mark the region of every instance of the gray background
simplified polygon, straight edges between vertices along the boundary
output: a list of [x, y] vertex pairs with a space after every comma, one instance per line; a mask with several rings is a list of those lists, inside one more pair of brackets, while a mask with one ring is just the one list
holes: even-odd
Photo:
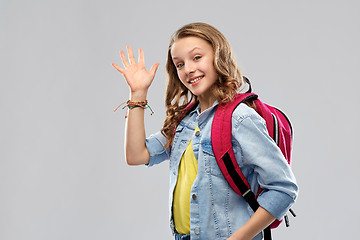
[[170, 35], [181, 26], [189, 22], [202, 21], [212, 24], [225, 34], [232, 45], [242, 72], [252, 80], [254, 89], [264, 101], [277, 106], [288, 114], [294, 124], [295, 136], [292, 166], [300, 187], [300, 195], [294, 208], [299, 216], [291, 220], [292, 228], [279, 227], [274, 233], [274, 239], [356, 239], [360, 222], [358, 161], [359, 109], [358, 83], [360, 74], [360, 54], [359, 41], [360, 5], [358, 1], [187, 1], [88, 1], [84, 0], [60, 1], [18, 1], [0, 0], [0, 240], [157, 239], [171, 239], [168, 221], [168, 167], [166, 163], [153, 168], [127, 166], [124, 159], [123, 144], [125, 111], [112, 112], [117, 105], [128, 99], [128, 88], [122, 76], [111, 65], [112, 61], [120, 64], [119, 50], [129, 44], [135, 49], [143, 47], [148, 69], [155, 61], [161, 64], [148, 96], [149, 103], [156, 113], [152, 116], [146, 111], [147, 134], [160, 130], [164, 118], [165, 58]]

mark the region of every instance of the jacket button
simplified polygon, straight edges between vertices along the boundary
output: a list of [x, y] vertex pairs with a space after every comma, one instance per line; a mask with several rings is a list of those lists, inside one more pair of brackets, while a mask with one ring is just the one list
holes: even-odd
[[195, 134], [195, 136], [199, 136], [200, 135], [200, 131], [196, 131]]
[[195, 234], [199, 235], [200, 233], [200, 228], [195, 228], [194, 231]]
[[192, 194], [192, 199], [195, 200], [197, 199], [197, 195], [196, 194]]

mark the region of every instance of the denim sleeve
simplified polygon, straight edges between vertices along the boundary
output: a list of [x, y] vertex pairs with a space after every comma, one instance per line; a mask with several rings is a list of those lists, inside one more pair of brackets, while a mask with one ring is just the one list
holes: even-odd
[[[237, 115], [235, 120], [233, 117], [233, 135], [240, 146], [243, 157], [243, 164], [252, 168], [259, 184], [264, 190], [258, 198], [259, 204], [276, 218], [280, 220], [286, 213], [294, 202], [297, 197], [298, 189], [294, 175], [281, 151], [273, 140], [268, 134], [265, 121], [252, 109], [245, 109], [245, 114]], [[248, 108], [246, 105], [239, 108]]]
[[164, 137], [160, 131], [156, 133], [151, 135], [147, 138], [145, 143], [150, 155], [149, 165], [148, 163], [147, 166], [149, 166], [149, 167], [162, 162], [169, 159], [170, 153], [170, 147], [164, 148], [162, 147], [167, 143], [167, 139]]

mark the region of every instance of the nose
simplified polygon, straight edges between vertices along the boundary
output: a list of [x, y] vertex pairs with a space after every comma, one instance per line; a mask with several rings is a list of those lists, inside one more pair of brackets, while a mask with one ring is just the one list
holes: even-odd
[[189, 74], [195, 72], [195, 65], [190, 61], [186, 63], [185, 64], [184, 69], [186, 74]]

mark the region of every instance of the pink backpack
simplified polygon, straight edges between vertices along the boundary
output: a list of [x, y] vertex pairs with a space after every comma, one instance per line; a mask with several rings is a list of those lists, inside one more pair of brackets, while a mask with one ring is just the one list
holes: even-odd
[[[250, 186], [237, 163], [232, 146], [232, 123], [231, 125], [232, 114], [236, 107], [241, 103], [251, 100], [254, 102], [256, 111], [266, 122], [267, 129], [270, 136], [280, 148], [288, 163], [290, 164], [291, 160], [291, 151], [293, 130], [290, 122], [286, 115], [278, 109], [262, 102], [258, 99], [258, 95], [251, 93], [251, 86], [249, 81], [246, 77], [245, 79], [249, 86], [249, 91], [246, 93], [241, 93], [236, 96], [234, 100], [228, 103], [219, 105], [215, 113], [213, 120], [211, 132], [211, 141], [214, 154], [219, 167], [227, 181], [234, 191], [245, 199], [253, 210], [255, 212], [259, 206], [259, 205], [256, 199], [263, 189], [259, 189], [256, 195], [251, 191]], [[269, 227], [264, 230], [264, 240], [271, 240], [271, 229], [278, 227], [281, 221], [275, 220]], [[192, 102], [185, 109], [184, 116], [194, 106]], [[285, 215], [285, 223], [288, 228], [289, 224], [287, 215]], [[290, 213], [295, 217], [295, 213], [290, 209]]]

